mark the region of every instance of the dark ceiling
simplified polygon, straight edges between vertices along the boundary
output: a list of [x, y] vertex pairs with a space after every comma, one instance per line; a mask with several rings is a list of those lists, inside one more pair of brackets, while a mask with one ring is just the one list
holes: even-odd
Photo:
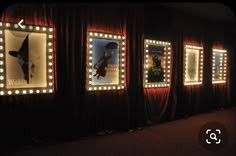
[[[236, 23], [234, 11], [228, 6], [222, 3], [215, 3], [191, 2], [182, 2], [169, 3], [171, 2], [165, 3], [164, 2], [159, 4], [165, 6], [172, 8], [176, 8], [174, 9], [180, 10], [189, 14], [190, 14], [204, 18], [208, 20], [210, 20], [219, 22], [232, 23]], [[232, 5], [233, 7], [233, 4]]]
[[216, 21], [219, 22], [234, 23], [235, 21], [235, 15], [233, 11], [226, 5], [222, 3], [161, 3], [161, 5], [162, 5], [174, 8], [182, 11], [188, 13], [210, 20]]

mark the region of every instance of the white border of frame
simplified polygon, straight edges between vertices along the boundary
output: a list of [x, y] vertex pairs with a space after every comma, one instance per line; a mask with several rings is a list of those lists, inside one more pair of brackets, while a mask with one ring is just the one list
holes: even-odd
[[[212, 82], [213, 84], [220, 83], [226, 83], [227, 71], [227, 50], [213, 49], [212, 50]], [[222, 57], [221, 61], [220, 59], [220, 64], [221, 62], [223, 66], [221, 67], [220, 68], [221, 75], [221, 79], [217, 80], [214, 79], [215, 69], [214, 71], [215, 67], [215, 63], [214, 65], [215, 57], [215, 53], [221, 53]]]
[[[171, 57], [171, 43], [169, 42], [160, 41], [156, 40], [144, 39], [144, 67], [143, 80], [144, 88], [150, 88], [165, 87], [169, 87], [170, 85], [170, 75]], [[148, 46], [150, 45], [165, 46], [166, 49], [164, 53], [165, 67], [164, 71], [166, 72], [164, 74], [165, 76], [164, 82], [159, 82], [149, 83], [147, 78], [148, 76], [148, 57], [147, 52], [148, 54]]]
[[[23, 25], [22, 29], [17, 23], [1, 22], [0, 20], [0, 94], [1, 96], [6, 95], [19, 95], [34, 94], [38, 94], [53, 93], [54, 91], [53, 78], [54, 80], [53, 72], [54, 74], [53, 61], [53, 29], [49, 27], [45, 27], [29, 25]], [[37, 88], [38, 87], [26, 88], [20, 88], [8, 89], [5, 87], [6, 83], [6, 77], [5, 54], [5, 50], [4, 52], [5, 46], [5, 41], [4, 30], [12, 30], [28, 32], [42, 33], [46, 33], [47, 35], [47, 42], [46, 49], [47, 55], [46, 59], [47, 67], [46, 65], [47, 71], [47, 87], [43, 87]]]
[[[125, 36], [123, 35], [114, 34], [106, 33], [95, 32], [89, 31], [87, 34], [87, 50], [86, 72], [86, 87], [87, 91], [91, 91], [112, 90], [120, 90], [125, 88]], [[120, 53], [119, 56], [119, 84], [117, 85], [104, 85], [94, 86], [90, 83], [92, 83], [92, 60], [93, 48], [92, 46], [93, 38], [110, 39], [117, 40], [121, 43], [119, 45], [121, 46], [119, 52]]]
[[[190, 45], [184, 45], [184, 75], [183, 73], [184, 77], [184, 84], [185, 86], [190, 85], [201, 85], [203, 80], [203, 54], [204, 50], [203, 52], [203, 47]], [[186, 79], [187, 69], [186, 71], [188, 59], [186, 49], [195, 49], [199, 50], [199, 58], [201, 58], [197, 61], [199, 61], [199, 71], [197, 71], [201, 73], [198, 76], [198, 81], [186, 81]]]

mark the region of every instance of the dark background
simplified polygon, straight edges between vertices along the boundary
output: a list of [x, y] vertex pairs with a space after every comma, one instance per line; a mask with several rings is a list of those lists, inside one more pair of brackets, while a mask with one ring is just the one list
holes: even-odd
[[[235, 20], [233, 14], [226, 5], [215, 3], [184, 3], [180, 4], [166, 3], [51, 3], [15, 3], [3, 11], [1, 21], [10, 22], [18, 22], [24, 18], [24, 24], [29, 24], [54, 27], [55, 89], [55, 93], [51, 95], [36, 95], [0, 96], [0, 141], [5, 149], [12, 148], [41, 141], [57, 141], [70, 140], [82, 136], [91, 135], [103, 129], [111, 129], [122, 131], [132, 128], [174, 120], [189, 116], [235, 106], [235, 67], [235, 41], [236, 37]], [[126, 38], [126, 85], [124, 90], [114, 91], [86, 92], [85, 88], [86, 68], [86, 49], [87, 31], [93, 31], [124, 34]], [[143, 89], [143, 44], [144, 38], [172, 42], [171, 85], [169, 88]], [[183, 44], [190, 44], [204, 46], [203, 84], [199, 86], [183, 86], [183, 48]], [[228, 52], [227, 84], [212, 85], [211, 81], [212, 57], [211, 51], [212, 47], [225, 48]]]

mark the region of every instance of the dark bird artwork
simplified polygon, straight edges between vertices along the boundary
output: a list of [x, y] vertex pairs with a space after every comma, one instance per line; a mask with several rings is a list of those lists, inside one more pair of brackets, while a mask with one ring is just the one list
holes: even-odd
[[24, 74], [24, 80], [26, 80], [29, 85], [29, 46], [28, 35], [27, 35], [22, 44], [19, 50], [20, 51], [9, 51], [9, 54], [14, 57], [16, 57], [18, 62], [22, 69]]

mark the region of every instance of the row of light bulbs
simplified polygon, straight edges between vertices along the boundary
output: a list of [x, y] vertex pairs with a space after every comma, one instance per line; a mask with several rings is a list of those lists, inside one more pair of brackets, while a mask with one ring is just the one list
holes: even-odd
[[20, 90], [16, 89], [12, 90], [13, 89], [5, 91], [0, 91], [0, 95], [6, 95], [4, 94], [8, 95], [12, 95], [15, 94], [13, 95], [28, 94], [33, 94], [37, 93], [35, 94], [44, 93], [53, 93], [53, 89], [30, 89]]
[[226, 83], [226, 80], [220, 80], [216, 81], [212, 81], [213, 84], [224, 83]]
[[145, 88], [149, 88], [158, 87], [169, 87], [171, 85], [168, 83], [163, 83], [159, 84], [161, 83], [157, 84], [156, 83], [154, 84], [145, 84]]
[[[0, 31], [0, 80], [1, 84], [0, 82], [0, 88], [3, 88], [4, 87], [4, 83], [1, 82], [4, 80], [4, 74], [3, 76], [4, 71], [3, 67], [4, 61], [3, 63], [4, 58], [3, 49], [3, 37], [2, 39], [3, 32], [1, 28]], [[0, 91], [0, 95], [4, 95], [4, 92], [2, 91]], [[0, 23], [0, 27], [2, 27], [3, 23], [1, 21]]]
[[201, 82], [184, 82], [185, 87], [187, 85], [201, 85], [203, 83]]
[[171, 45], [171, 43], [169, 42], [160, 41], [154, 40], [145, 39], [146, 44], [147, 46], [145, 47], [148, 47], [148, 44], [152, 44], [165, 45]]
[[122, 85], [120, 86], [108, 86], [94, 87], [89, 87], [88, 90], [90, 91], [103, 90], [117, 90], [124, 89], [124, 86]]
[[42, 27], [38, 26], [28, 25], [22, 25], [22, 29], [18, 24], [9, 23], [9, 22], [6, 23], [0, 22], [0, 27], [4, 27], [5, 26], [7, 28], [12, 28], [20, 30], [24, 29], [22, 30], [29, 30], [33, 31], [33, 30], [45, 32], [47, 31], [49, 32], [53, 32], [53, 28]]
[[[125, 37], [121, 35], [108, 34], [102, 33], [93, 32], [89, 32], [90, 37], [94, 37], [108, 38], [112, 39], [123, 40], [125, 39]], [[91, 41], [93, 40], [90, 38], [90, 42]]]
[[198, 49], [202, 49], [203, 51], [203, 47], [190, 45], [185, 45], [185, 48]]
[[[3, 67], [4, 63], [3, 59], [4, 61], [3, 43], [4, 45], [3, 40], [3, 35], [2, 37], [3, 33], [3, 32], [2, 28], [3, 24], [4, 23], [0, 22], [0, 29], [1, 27], [0, 32], [0, 83], [1, 81], [0, 86], [0, 88], [3, 88], [4, 86], [4, 82], [3, 84], [4, 78], [4, 69]], [[4, 91], [0, 91], [0, 95], [4, 95]]]

